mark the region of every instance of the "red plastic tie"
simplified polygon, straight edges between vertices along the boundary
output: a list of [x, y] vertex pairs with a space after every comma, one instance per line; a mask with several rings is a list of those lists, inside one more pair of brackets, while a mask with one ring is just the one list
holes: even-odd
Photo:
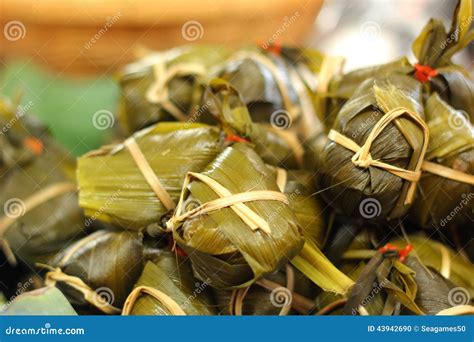
[[176, 244], [176, 242], [171, 236], [168, 241], [168, 243], [169, 247], [172, 252], [176, 252], [177, 255], [181, 257], [186, 257], [188, 256], [186, 252]]
[[226, 142], [242, 142], [249, 143], [250, 141], [246, 139], [236, 135], [227, 135], [225, 139]]
[[377, 250], [381, 253], [384, 254], [390, 251], [395, 251], [398, 253], [400, 262], [404, 262], [405, 261], [409, 254], [413, 249], [413, 246], [410, 244], [408, 244], [403, 248], [399, 250], [397, 247], [389, 243], [388, 243], [382, 247]]
[[269, 52], [276, 53], [274, 54], [280, 55], [282, 50], [282, 45], [278, 42], [273, 42], [269, 44], [266, 43], [260, 44], [263, 49]]
[[38, 155], [42, 154], [44, 147], [42, 141], [34, 137], [28, 137], [24, 139], [24, 146], [27, 148], [36, 155]]
[[427, 82], [433, 77], [437, 76], [438, 74], [437, 70], [430, 67], [431, 66], [425, 65], [415, 64], [415, 76], [419, 81], [423, 83]]

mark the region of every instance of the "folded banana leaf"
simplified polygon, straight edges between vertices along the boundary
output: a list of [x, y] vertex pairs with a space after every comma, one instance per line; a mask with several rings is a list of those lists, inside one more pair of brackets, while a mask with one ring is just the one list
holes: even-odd
[[161, 123], [139, 132], [134, 136], [134, 140], [149, 165], [151, 169], [150, 173], [154, 173], [170, 198], [167, 202], [159, 198], [132, 155], [130, 149], [125, 146], [127, 142], [114, 146], [106, 146], [100, 150], [87, 154], [79, 159], [78, 163], [77, 176], [80, 190], [79, 195], [79, 203], [84, 209], [90, 223], [97, 219], [106, 222], [118, 225], [125, 229], [136, 230], [151, 224], [160, 222], [161, 217], [172, 211], [181, 191], [183, 181], [187, 172], [198, 172], [211, 162], [222, 149], [223, 143], [218, 129], [200, 124], [182, 123], [170, 123]]
[[376, 77], [386, 77], [392, 74], [408, 74], [412, 71], [412, 67], [407, 58], [404, 57], [397, 60], [384, 64], [358, 69], [345, 74], [339, 73], [335, 74], [329, 82], [327, 92], [320, 97], [321, 105], [323, 109], [321, 111], [324, 115], [322, 119], [328, 132], [333, 126], [337, 116], [342, 107], [353, 95], [362, 83], [368, 79]]
[[413, 207], [413, 214], [417, 222], [427, 228], [433, 228], [437, 229], [470, 221], [468, 216], [474, 209], [474, 128], [469, 121], [464, 121], [461, 114], [442, 100], [438, 94], [434, 93], [428, 100], [425, 107], [426, 122], [430, 130], [430, 141], [425, 159], [429, 162], [450, 169], [452, 173], [459, 172], [472, 179], [464, 181], [454, 178], [444, 177], [426, 170], [423, 174], [419, 183], [419, 195]]
[[413, 43], [412, 48], [414, 54], [418, 61], [414, 71], [415, 77], [425, 84], [425, 89], [429, 94], [436, 92], [447, 102], [456, 109], [465, 111], [470, 118], [471, 122], [474, 122], [474, 81], [467, 70], [460, 66], [453, 63], [451, 59], [453, 55], [465, 48], [474, 38], [474, 30], [470, 29], [472, 21], [472, 0], [459, 0], [454, 11], [450, 28], [446, 31], [443, 21], [436, 19], [431, 19], [425, 26], [420, 34]]
[[[306, 314], [313, 308], [314, 304], [310, 298], [314, 298], [317, 290], [314, 284], [301, 273], [297, 270], [292, 269], [291, 273], [292, 277], [291, 284], [288, 284], [288, 272], [283, 268], [252, 285], [250, 287], [237, 290], [215, 289], [213, 291], [215, 297], [218, 305], [220, 315], [275, 315], [298, 314], [296, 313]], [[291, 291], [288, 287], [292, 287]], [[284, 307], [288, 304], [288, 308]]]
[[160, 121], [184, 121], [190, 118], [203, 115], [201, 107], [201, 98], [210, 69], [228, 56], [229, 52], [224, 46], [185, 46], [161, 52], [150, 53], [137, 61], [124, 67], [118, 76], [121, 90], [121, 94], [118, 114], [120, 123], [124, 130], [129, 134]]
[[52, 315], [56, 316], [61, 315], [77, 315], [76, 311], [73, 308], [61, 291], [54, 287], [46, 287], [36, 290], [24, 293], [17, 297], [7, 306], [5, 310], [0, 310], [0, 315], [33, 315], [37, 316], [44, 315]]
[[[298, 253], [303, 244], [301, 229], [296, 218], [289, 208], [287, 198], [279, 192], [276, 181], [271, 177], [271, 172], [256, 153], [247, 143], [237, 143], [225, 149], [202, 173], [190, 173], [184, 185], [179, 204], [173, 217], [168, 223], [176, 242], [190, 257], [196, 277], [203, 281], [210, 279], [214, 288], [232, 288], [248, 286], [261, 277], [276, 270]], [[197, 208], [182, 213], [183, 203], [197, 203]]]
[[0, 99], [0, 124], [4, 124], [0, 136], [1, 155], [0, 160], [0, 205], [4, 210], [0, 218], [0, 244], [10, 263], [16, 264], [19, 260], [32, 266], [37, 262], [43, 262], [69, 242], [79, 238], [83, 234], [84, 222], [81, 208], [78, 206], [74, 173], [75, 165], [74, 159], [54, 142], [46, 128], [24, 113], [21, 107], [16, 108], [10, 101]]
[[295, 168], [302, 165], [304, 152], [302, 147], [296, 136], [292, 135], [280, 130], [254, 123], [252, 120], [247, 107], [243, 102], [239, 93], [227, 81], [220, 79], [213, 79], [206, 91], [205, 100], [209, 105], [210, 112], [216, 117], [225, 133], [230, 141], [241, 138], [248, 140], [254, 145], [255, 150], [267, 164], [289, 168]]
[[405, 213], [411, 205], [416, 189], [416, 184], [428, 141], [428, 132], [423, 120], [423, 110], [420, 84], [408, 76], [400, 75], [392, 75], [387, 77], [366, 80], [342, 108], [338, 115], [334, 126], [329, 135], [330, 141], [326, 145], [322, 155], [323, 164], [320, 170], [320, 185], [323, 190], [322, 195], [332, 206], [345, 215], [373, 220], [384, 220], [399, 217]]
[[90, 304], [107, 313], [119, 313], [122, 306], [140, 275], [144, 266], [142, 238], [135, 232], [117, 232], [101, 230], [91, 234], [72, 245], [57, 255], [49, 264], [49, 271], [46, 275], [46, 284], [52, 286], [56, 285], [68, 298], [72, 304], [82, 306]]
[[313, 173], [303, 170], [285, 170], [268, 166], [271, 170], [275, 172], [276, 181], [280, 189], [287, 197], [289, 202], [289, 206], [295, 215], [302, 229], [303, 234], [306, 240], [310, 240], [319, 247], [322, 247], [326, 231], [325, 219], [323, 211], [323, 203], [320, 197], [314, 194], [316, 190]]
[[200, 282], [195, 279], [193, 275], [191, 265], [182, 257], [180, 257], [171, 252], [163, 252], [155, 260], [147, 262], [143, 271], [125, 305], [123, 314], [134, 315], [169, 315], [176, 314], [172, 307], [167, 306], [167, 301], [171, 300], [187, 315], [216, 315], [215, 307], [212, 301], [210, 290], [211, 282]]
[[[294, 140], [302, 139], [305, 150], [311, 149], [312, 140], [318, 140], [320, 135], [325, 131], [320, 118], [319, 97], [326, 89], [330, 78], [341, 69], [343, 58], [324, 55], [315, 50], [272, 45], [261, 48], [253, 48], [249, 47], [238, 50], [221, 66], [216, 76], [228, 81], [241, 94], [243, 102], [248, 108], [249, 113], [253, 121], [268, 125], [280, 133], [290, 137]], [[315, 156], [310, 153], [310, 160]]]
[[424, 315], [424, 307], [420, 307], [416, 300], [419, 290], [419, 285], [416, 281], [416, 272], [398, 259], [398, 254], [393, 251], [390, 251], [384, 254], [377, 252], [368, 262], [362, 271], [356, 283], [348, 297], [348, 301], [344, 307], [343, 313], [355, 315], [358, 314], [365, 315], [369, 314], [388, 315], [395, 315], [399, 314], [402, 306], [407, 309], [413, 314]]
[[[441, 274], [442, 276], [458, 286], [464, 288], [470, 292], [472, 298], [474, 295], [474, 280], [472, 276], [474, 273], [474, 265], [466, 260], [448, 246], [436, 241], [421, 236], [411, 235], [408, 237], [410, 242], [413, 247], [414, 252], [421, 262], [430, 269], [432, 269]], [[401, 247], [407, 242], [398, 240], [393, 240], [393, 245]]]

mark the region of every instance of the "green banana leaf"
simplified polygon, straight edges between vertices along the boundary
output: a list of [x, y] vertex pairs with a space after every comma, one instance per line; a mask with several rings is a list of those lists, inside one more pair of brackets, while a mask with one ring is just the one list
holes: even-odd
[[[435, 92], [427, 101], [425, 109], [426, 121], [430, 131], [430, 141], [426, 156], [426, 160], [455, 170], [470, 175], [474, 175], [474, 127], [456, 110], [441, 99]], [[413, 207], [413, 215], [417, 223], [427, 228], [434, 228], [438, 229], [470, 221], [469, 215], [474, 209], [473, 193], [474, 185], [442, 177], [425, 171], [419, 183], [419, 195]]]
[[[96, 219], [117, 225], [129, 230], [137, 230], [148, 225], [160, 222], [161, 217], [167, 214], [168, 210], [159, 199], [145, 179], [130, 153], [122, 144], [111, 147], [107, 146], [96, 152], [87, 154], [78, 160], [77, 176], [79, 185], [79, 203], [84, 209], [91, 223]], [[163, 186], [175, 202], [178, 200], [186, 173], [190, 171], [199, 172], [214, 159], [224, 146], [218, 129], [200, 124], [192, 123], [178, 123], [168, 122], [158, 124], [138, 133], [136, 137], [136, 141], [143, 154]]]
[[412, 48], [413, 52], [418, 60], [419, 64], [429, 66], [437, 71], [437, 75], [431, 77], [425, 87], [430, 95], [433, 92], [438, 92], [443, 99], [456, 109], [465, 111], [470, 118], [471, 122], [474, 122], [474, 81], [467, 71], [463, 68], [453, 63], [451, 59], [453, 55], [467, 46], [474, 38], [474, 30], [470, 29], [472, 21], [472, 0], [459, 0], [453, 14], [451, 26], [447, 32], [441, 20], [431, 19], [425, 26], [420, 34], [413, 43]]
[[33, 315], [37, 316], [42, 315], [78, 315], [61, 291], [54, 287], [46, 287], [36, 290], [24, 293], [17, 297], [7, 306], [5, 310], [0, 311], [0, 315]]
[[228, 136], [232, 136], [236, 135], [249, 140], [254, 146], [255, 150], [267, 164], [289, 168], [295, 168], [302, 165], [302, 148], [298, 140], [293, 143], [289, 143], [285, 137], [289, 135], [277, 129], [272, 129], [259, 124], [255, 124], [252, 120], [247, 107], [243, 102], [239, 93], [227, 81], [220, 79], [213, 79], [207, 89], [205, 97], [206, 103], [208, 103], [210, 112], [216, 117], [225, 132]]
[[0, 170], [1, 174], [0, 187], [0, 205], [4, 210], [0, 219], [0, 240], [4, 240], [19, 261], [9, 254], [10, 262], [15, 263], [21, 261], [33, 267], [36, 262], [43, 262], [64, 247], [64, 245], [82, 236], [84, 232], [84, 220], [81, 208], [78, 206], [74, 173], [75, 161], [68, 153], [58, 146], [44, 127], [32, 118], [26, 115], [24, 108], [17, 107], [8, 100], [0, 99], [0, 122], [2, 129], [0, 136]]
[[[163, 63], [163, 68], [160, 72], [159, 76], [165, 79], [163, 86], [168, 95], [162, 100], [170, 100], [184, 117], [190, 118], [204, 114], [199, 111], [202, 95], [210, 69], [225, 59], [229, 55], [229, 50], [223, 46], [193, 46], [181, 47], [159, 52], [151, 52], [140, 59], [124, 67], [117, 75], [121, 91], [118, 116], [121, 127], [129, 134], [155, 123], [162, 121], [173, 121], [177, 120], [162, 101], [150, 100], [149, 92], [153, 92], [153, 86], [156, 80], [155, 69], [159, 64]], [[179, 72], [172, 72], [173, 68], [178, 68]]]
[[[210, 290], [211, 282], [198, 282], [193, 275], [191, 266], [189, 262], [171, 252], [166, 252], [159, 255], [155, 260], [147, 262], [142, 274], [135, 285], [135, 288], [142, 286], [150, 287], [160, 291], [175, 301], [183, 310], [188, 315], [215, 315], [216, 311], [211, 298]], [[134, 303], [130, 311], [130, 315], [169, 315], [170, 313], [162, 303], [150, 295], [143, 294]]]
[[[324, 164], [320, 170], [320, 185], [323, 190], [322, 196], [335, 208], [341, 213], [358, 218], [370, 218], [374, 220], [399, 217], [405, 213], [409, 207], [405, 202], [410, 183], [399, 177], [383, 169], [372, 166], [366, 168], [355, 165], [352, 160], [355, 153], [331, 140], [325, 147], [322, 158]], [[391, 110], [402, 107], [423, 118], [423, 111], [421, 95], [421, 88], [418, 82], [405, 75], [392, 75], [387, 77], [366, 80], [342, 108], [338, 115], [333, 129], [358, 144], [362, 146], [376, 123]], [[412, 119], [405, 116], [401, 116], [390, 122], [374, 141], [370, 152], [372, 159], [409, 170], [413, 170], [419, 159], [423, 158], [422, 151], [424, 136], [422, 128]], [[376, 202], [377, 208], [374, 215], [365, 212], [363, 200]]]
[[[465, 288], [474, 295], [474, 280], [472, 276], [474, 272], [474, 265], [466, 260], [448, 246], [434, 240], [429, 239], [423, 236], [409, 235], [409, 241], [413, 246], [414, 252], [424, 265], [438, 272], [446, 275], [447, 279], [458, 286]], [[400, 247], [407, 243], [405, 240], [393, 240], [393, 244]]]
[[[190, 256], [196, 277], [203, 281], [209, 278], [213, 286], [219, 288], [227, 288], [246, 287], [261, 277], [276, 270], [298, 253], [304, 242], [298, 222], [288, 205], [280, 201], [268, 200], [256, 200], [244, 204], [269, 224], [270, 233], [259, 229], [253, 230], [229, 207], [213, 211], [208, 214], [186, 219], [182, 222], [170, 220], [176, 243]], [[271, 172], [265, 165], [260, 157], [245, 143], [236, 143], [223, 151], [201, 174], [209, 177], [220, 184], [233, 194], [250, 191], [267, 190], [278, 192], [276, 181], [271, 177]], [[196, 179], [190, 182], [182, 197], [187, 203], [191, 201], [203, 204], [218, 198], [217, 194], [206, 184]], [[189, 195], [185, 192], [189, 189]]]
[[385, 64], [358, 69], [345, 74], [337, 74], [330, 80], [327, 92], [321, 99], [324, 103], [324, 116], [323, 118], [326, 129], [329, 131], [333, 126], [337, 116], [342, 107], [353, 95], [362, 83], [368, 79], [376, 77], [386, 77], [392, 74], [409, 74], [412, 70], [411, 65], [406, 57], [404, 57]]
[[[59, 268], [64, 274], [79, 278], [89, 287], [105, 298], [108, 304], [120, 308], [142, 272], [144, 265], [142, 240], [138, 234], [133, 232], [117, 232], [101, 230], [93, 233], [72, 245], [57, 255], [49, 264], [55, 268]], [[66, 282], [57, 281], [57, 285], [65, 294], [72, 303], [78, 305], [83, 305], [87, 303], [81, 294]]]

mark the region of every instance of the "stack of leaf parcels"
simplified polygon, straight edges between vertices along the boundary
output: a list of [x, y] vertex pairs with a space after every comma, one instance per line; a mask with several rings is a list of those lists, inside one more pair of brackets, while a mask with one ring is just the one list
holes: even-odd
[[181, 47], [158, 53], [149, 52], [119, 72], [121, 94], [118, 118], [124, 132], [123, 141], [103, 146], [78, 158], [77, 165], [56, 145], [47, 131], [8, 100], [0, 99], [0, 184], [0, 201], [5, 213], [0, 219], [0, 284], [0, 309], [3, 314], [210, 315], [455, 315], [474, 314], [474, 250], [472, 225], [474, 210], [474, 81], [466, 70], [451, 61], [452, 56], [473, 41], [474, 32], [469, 30], [472, 13], [471, 0], [458, 2], [449, 31], [437, 20], [431, 19], [413, 45], [416, 63], [403, 58], [381, 65], [343, 73], [343, 58], [326, 56], [314, 50], [274, 45], [230, 50], [220, 46]]

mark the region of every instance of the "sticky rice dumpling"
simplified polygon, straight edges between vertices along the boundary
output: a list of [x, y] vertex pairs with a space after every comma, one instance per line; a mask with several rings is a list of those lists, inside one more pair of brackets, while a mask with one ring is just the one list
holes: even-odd
[[436, 19], [430, 19], [412, 45], [413, 52], [418, 61], [414, 68], [414, 75], [423, 85], [428, 94], [437, 92], [443, 100], [455, 109], [463, 111], [466, 119], [470, 118], [471, 123], [474, 122], [474, 80], [467, 70], [451, 61], [453, 56], [467, 46], [474, 38], [474, 30], [470, 29], [472, 25], [472, 0], [460, 0], [455, 8], [450, 28], [446, 31], [443, 21]]
[[223, 141], [217, 128], [198, 124], [177, 123], [169, 122], [155, 125], [137, 133], [122, 144], [114, 146], [108, 146], [79, 158], [77, 174], [80, 191], [79, 201], [90, 221], [99, 220], [118, 225], [125, 229], [136, 230], [151, 224], [160, 222], [162, 216], [173, 211], [179, 197], [183, 181], [187, 172], [198, 172], [211, 162], [222, 149]]
[[1, 174], [0, 185], [0, 205], [4, 210], [0, 219], [0, 247], [6, 255], [10, 263], [15, 264], [20, 260], [32, 266], [37, 262], [42, 262], [61, 249], [66, 244], [81, 237], [84, 230], [84, 221], [81, 208], [77, 204], [76, 184], [74, 175], [75, 161], [69, 154], [56, 144], [46, 128], [6, 99], [0, 99], [0, 121], [3, 127], [0, 136], [0, 170]]
[[227, 148], [200, 173], [188, 173], [175, 214], [167, 224], [172, 231], [175, 241], [189, 256], [192, 262], [194, 272], [197, 278], [203, 281], [209, 278], [214, 288], [231, 288], [247, 286], [266, 274], [271, 273], [286, 263], [298, 253], [304, 242], [300, 227], [296, 218], [289, 208], [287, 197], [279, 191], [276, 182], [260, 157], [245, 143], [236, 143]]
[[471, 222], [469, 216], [474, 209], [474, 128], [469, 121], [464, 119], [461, 113], [442, 100], [438, 94], [434, 93], [428, 100], [425, 107], [426, 122], [430, 130], [430, 140], [423, 168], [423, 173], [419, 183], [419, 194], [413, 207], [413, 213], [417, 222], [426, 228], [433, 228], [438, 229], [460, 224], [464, 222]]
[[45, 283], [49, 286], [56, 286], [66, 294], [71, 303], [80, 306], [89, 304], [108, 314], [118, 314], [127, 297], [141, 273], [144, 265], [144, 249], [141, 236], [134, 232], [119, 232], [100, 230], [76, 242], [54, 257], [48, 264], [43, 266], [48, 270], [45, 277]]
[[392, 75], [387, 77], [366, 80], [346, 103], [338, 114], [334, 125], [328, 136], [330, 141], [325, 146], [322, 158], [323, 164], [320, 170], [320, 185], [325, 191], [321, 194], [334, 208], [347, 215], [366, 219], [395, 218], [405, 214], [413, 201], [422, 163], [428, 143], [428, 130], [423, 120], [423, 110], [420, 84], [408, 76]]
[[195, 279], [192, 272], [191, 265], [182, 257], [170, 252], [162, 252], [153, 260], [147, 262], [141, 275], [127, 299], [122, 314], [127, 315], [212, 315], [217, 314], [213, 304], [210, 291], [212, 285], [209, 280], [205, 282], [200, 282]]
[[129, 134], [160, 121], [185, 121], [195, 115], [201, 104], [201, 98], [210, 69], [224, 59], [228, 54], [228, 49], [222, 46], [185, 46], [161, 52], [151, 52], [135, 62], [124, 67], [119, 74], [118, 78], [120, 83], [121, 95], [119, 107], [119, 121], [124, 130]]

